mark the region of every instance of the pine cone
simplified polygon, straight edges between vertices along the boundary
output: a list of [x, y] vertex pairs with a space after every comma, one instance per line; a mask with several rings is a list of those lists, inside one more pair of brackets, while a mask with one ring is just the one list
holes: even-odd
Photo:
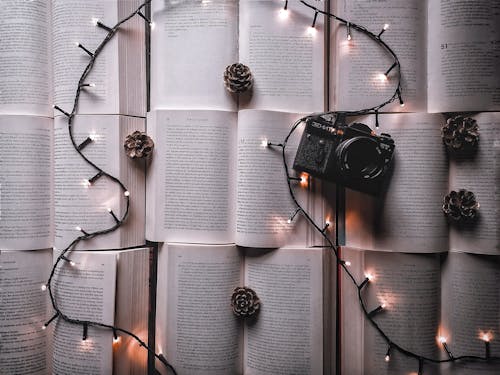
[[233, 312], [236, 316], [245, 318], [250, 317], [257, 313], [260, 308], [260, 301], [255, 291], [250, 288], [246, 287], [238, 287], [234, 289], [231, 299], [231, 305], [233, 309]]
[[455, 151], [466, 149], [472, 149], [477, 146], [479, 139], [479, 128], [475, 119], [458, 115], [459, 116], [450, 117], [442, 128], [442, 138], [446, 146]]
[[147, 158], [151, 155], [154, 148], [154, 142], [145, 132], [135, 131], [126, 137], [124, 144], [125, 151], [128, 156], [133, 159], [136, 158]]
[[452, 191], [444, 197], [443, 207], [443, 211], [447, 216], [455, 221], [459, 221], [463, 220], [472, 219], [476, 216], [478, 208], [480, 207], [479, 203], [476, 200], [474, 193], [461, 188], [458, 192]]
[[239, 63], [235, 63], [226, 67], [224, 74], [224, 84], [227, 90], [233, 93], [241, 93], [246, 91], [250, 89], [253, 82], [253, 78], [249, 67], [243, 64]]

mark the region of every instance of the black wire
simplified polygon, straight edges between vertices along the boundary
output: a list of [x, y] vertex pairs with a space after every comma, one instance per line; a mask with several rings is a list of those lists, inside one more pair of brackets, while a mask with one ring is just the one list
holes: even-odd
[[443, 363], [461, 361], [499, 361], [500, 357], [465, 355], [453, 357], [442, 360], [432, 358], [421, 355], [404, 348], [391, 339], [377, 323], [366, 307], [365, 302], [362, 296], [362, 290], [366, 283], [358, 283], [343, 260], [339, 258], [338, 247], [331, 240], [323, 228], [316, 224], [308, 212], [301, 206], [296, 197], [291, 183], [292, 179], [286, 159], [285, 151], [289, 139], [298, 126], [309, 118], [315, 116], [322, 115], [339, 114], [350, 116], [372, 114], [378, 115], [379, 110], [392, 102], [401, 95], [401, 68], [399, 60], [395, 53], [379, 36], [374, 34], [361, 26], [343, 19], [330, 12], [323, 11], [307, 3], [306, 1], [300, 0], [301, 3], [315, 11], [349, 26], [367, 35], [385, 49], [395, 59], [395, 65], [398, 69], [398, 82], [394, 94], [387, 100], [381, 104], [368, 108], [355, 111], [334, 111], [319, 113], [304, 117], [296, 121], [292, 126], [290, 131], [283, 142], [278, 144], [268, 142], [269, 147], [278, 147], [282, 148], [282, 157], [288, 188], [291, 198], [298, 210], [307, 221], [321, 235], [328, 245], [327, 247], [332, 250], [339, 265], [357, 288], [359, 303], [365, 317], [391, 348], [409, 357], [416, 358], [419, 362], [419, 367], [423, 367], [425, 361], [432, 363]]
[[[62, 250], [53, 265], [46, 286], [48, 290], [52, 306], [56, 313], [49, 323], [56, 317], [60, 318], [71, 324], [109, 329], [113, 331], [113, 334], [120, 332], [134, 339], [143, 347], [169, 369], [173, 374], [177, 374], [172, 365], [167, 361], [163, 355], [158, 354], [134, 333], [125, 329], [111, 325], [87, 320], [81, 320], [70, 317], [63, 313], [59, 307], [52, 289], [52, 282], [59, 263], [63, 260], [67, 259], [66, 254], [72, 251], [78, 243], [98, 236], [112, 232], [119, 228], [128, 217], [130, 206], [130, 195], [124, 195], [126, 202], [126, 207], [121, 219], [112, 213], [116, 223], [111, 227], [90, 233], [82, 231], [83, 234], [72, 241], [69, 246]], [[151, 0], [146, 0], [133, 12], [112, 27], [99, 26], [107, 31], [107, 35], [92, 54], [89, 54], [90, 59], [79, 80], [76, 91], [72, 110], [69, 114], [64, 111], [60, 111], [67, 115], [69, 137], [73, 146], [76, 151], [85, 162], [94, 168], [101, 177], [105, 176], [120, 186], [124, 194], [128, 190], [122, 181], [118, 178], [110, 174], [99, 167], [84, 155], [74, 139], [73, 128], [72, 122], [77, 112], [81, 91], [86, 85], [85, 80], [90, 73], [98, 57], [106, 45], [113, 37], [119, 29], [122, 24], [137, 15], [142, 16], [141, 10], [151, 2]]]

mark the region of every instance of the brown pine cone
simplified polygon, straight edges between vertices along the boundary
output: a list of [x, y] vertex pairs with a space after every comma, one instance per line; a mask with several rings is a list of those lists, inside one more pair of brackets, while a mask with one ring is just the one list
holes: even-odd
[[479, 139], [479, 128], [475, 119], [458, 115], [459, 116], [450, 117], [442, 128], [442, 136], [444, 144], [452, 150], [457, 151], [467, 149], [472, 149], [477, 146]]
[[238, 287], [234, 289], [231, 299], [231, 305], [233, 309], [233, 312], [236, 316], [245, 318], [250, 317], [259, 312], [260, 306], [260, 301], [255, 291], [250, 288], [246, 287]]
[[455, 221], [474, 219], [480, 206], [475, 197], [474, 193], [461, 188], [458, 192], [452, 191], [444, 197], [443, 206], [443, 211], [447, 216]]
[[151, 155], [154, 148], [154, 142], [145, 132], [135, 131], [126, 137], [124, 144], [125, 151], [128, 156], [133, 159], [136, 158], [147, 158]]
[[239, 63], [235, 63], [226, 67], [224, 74], [224, 84], [227, 90], [233, 93], [240, 93], [244, 92], [248, 90], [252, 87], [253, 82], [253, 78], [249, 67], [243, 64]]

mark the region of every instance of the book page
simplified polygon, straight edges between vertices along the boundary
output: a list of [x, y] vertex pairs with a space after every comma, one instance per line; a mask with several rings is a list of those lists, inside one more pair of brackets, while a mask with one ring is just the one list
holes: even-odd
[[[490, 342], [490, 356], [500, 356], [500, 349], [498, 342], [500, 331], [500, 294], [497, 287], [500, 282], [500, 258], [496, 256], [489, 256], [459, 253], [449, 253], [443, 266], [442, 283], [442, 323], [440, 335], [446, 337], [448, 346], [455, 356], [465, 355], [486, 356], [485, 343], [482, 338], [486, 334]], [[500, 367], [498, 361], [490, 363], [459, 362], [443, 366], [443, 375], [459, 375], [474, 374], [489, 375], [498, 374]]]
[[[84, 50], [78, 47], [77, 43], [81, 43], [86, 49], [93, 53], [107, 35], [107, 31], [93, 24], [97, 18], [109, 28], [117, 23], [117, 1], [79, 0], [52, 0], [53, 64], [54, 86], [54, 102], [68, 113], [72, 109], [78, 82], [89, 61], [90, 57]], [[78, 114], [90, 113], [113, 114], [119, 113], [118, 99], [119, 93], [117, 61], [118, 57], [118, 47], [117, 38], [113, 38], [99, 55], [85, 83], [93, 83], [96, 87], [84, 87], [79, 98]], [[56, 116], [62, 115], [59, 111], [53, 110]]]
[[[377, 323], [390, 338], [394, 342], [408, 350], [435, 359], [439, 358], [439, 350], [436, 340], [439, 325], [440, 313], [440, 262], [438, 254], [412, 254], [375, 252], [367, 251], [364, 255], [364, 264], [365, 272], [371, 273], [375, 278], [363, 289], [363, 295], [368, 312], [385, 303], [386, 307], [374, 317]], [[364, 326], [364, 375], [379, 375], [388, 374], [395, 375], [406, 374], [418, 369], [418, 361], [409, 359], [395, 350], [391, 351], [389, 363], [384, 360], [388, 347], [387, 343], [365, 318]], [[425, 373], [433, 373], [430, 368], [426, 366]], [[351, 288], [348, 283], [345, 288]]]
[[236, 114], [232, 112], [214, 111], [153, 111], [148, 119], [148, 129], [155, 138], [155, 148], [152, 162], [149, 167], [147, 183], [148, 187], [147, 219], [149, 231], [147, 235], [149, 240], [179, 242], [209, 243], [234, 243], [235, 221], [234, 217], [235, 193], [236, 142]]
[[[98, 322], [110, 325], [114, 325], [116, 270], [116, 255], [112, 253], [84, 252], [71, 252], [66, 255], [77, 264], [73, 267], [64, 261], [56, 270], [52, 287], [55, 298], [59, 307], [63, 313], [71, 318]], [[87, 339], [83, 340], [83, 326], [71, 324], [61, 319], [57, 319], [51, 324], [55, 324], [53, 343], [53, 374], [80, 373], [111, 374], [113, 361], [112, 352], [112, 330], [89, 326]]]
[[[115, 312], [115, 325], [136, 334], [144, 342], [148, 343], [148, 313], [151, 308], [149, 288], [150, 275], [149, 266], [150, 248], [138, 248], [136, 249], [122, 250], [114, 252], [117, 256]], [[123, 334], [118, 334], [118, 342], [113, 344], [113, 368], [114, 374], [147, 374], [147, 359], [148, 353], [146, 349], [139, 345], [137, 341], [130, 336]]]
[[[340, 364], [341, 374], [358, 374], [362, 375], [364, 370], [364, 331], [365, 333], [364, 315], [358, 299], [358, 289], [344, 270], [340, 268], [340, 283], [339, 287], [340, 299], [339, 326], [340, 344]], [[364, 280], [364, 251], [352, 248], [343, 247], [340, 249], [341, 259], [350, 263], [349, 270], [355, 279], [359, 281]]]
[[450, 249], [454, 251], [471, 252], [482, 254], [500, 255], [500, 225], [499, 221], [500, 205], [500, 191], [498, 187], [500, 180], [500, 113], [482, 113], [474, 116], [479, 127], [480, 137], [477, 152], [450, 158], [450, 183], [449, 190], [466, 189], [473, 192], [480, 205], [477, 218], [469, 223], [450, 223]]
[[0, 114], [25, 114], [47, 116], [52, 116], [52, 82], [51, 59], [51, 36], [50, 1], [32, 1], [2, 0], [2, 5], [0, 9], [0, 35], [2, 35], [2, 52], [0, 56]]
[[[397, 98], [391, 105], [384, 107], [384, 111], [425, 111], [427, 103], [426, 86], [427, 71], [426, 66], [427, 2], [419, 0], [393, 0], [379, 1], [363, 0], [359, 1], [339, 0], [334, 8], [340, 17], [364, 27], [377, 36], [387, 23], [388, 28], [380, 37], [395, 53], [400, 61], [402, 78], [402, 96], [405, 104], [402, 108]], [[331, 107], [337, 110], [356, 110], [373, 107], [388, 100], [393, 94], [397, 86], [397, 67], [388, 73], [388, 80], [384, 75], [395, 61], [393, 57], [384, 48], [365, 34], [350, 28], [351, 40], [347, 40], [347, 29], [345, 25], [332, 20], [332, 40], [334, 44], [336, 58], [332, 59], [330, 88], [334, 93], [331, 97]]]
[[[241, 246], [256, 247], [306, 246], [307, 224], [301, 214], [297, 214], [289, 224], [288, 219], [292, 216], [296, 209], [290, 196], [283, 164], [282, 153], [282, 148], [278, 147], [267, 146], [267, 142], [282, 143], [296, 120], [300, 118], [300, 114], [279, 112], [248, 110], [241, 110], [238, 115], [238, 134], [237, 197], [236, 222], [236, 243]], [[299, 175], [291, 169], [300, 138], [304, 128], [302, 123], [289, 140], [286, 150], [287, 161], [290, 169], [290, 176]], [[294, 187], [298, 200], [307, 211], [308, 208], [307, 183], [303, 184], [294, 181]]]
[[196, 245], [179, 245], [169, 244], [168, 247], [163, 247], [162, 251], [168, 251], [168, 270], [164, 268], [165, 264], [160, 264], [159, 273], [166, 272], [168, 276], [168, 286], [162, 285], [159, 289], [160, 293], [165, 293], [168, 287], [168, 300], [166, 316], [157, 317], [158, 321], [167, 321], [166, 330], [162, 334], [166, 341], [160, 344], [166, 351], [166, 357], [179, 374], [211, 374], [215, 375], [230, 374], [241, 374], [242, 342], [242, 332], [241, 321], [233, 314], [230, 303], [234, 288], [240, 286], [241, 280], [242, 258], [235, 245], [218, 246]]
[[[120, 206], [123, 195], [121, 188], [106, 177], [101, 177], [89, 186], [87, 181], [97, 174], [96, 170], [85, 162], [78, 154], [71, 143], [66, 117], [57, 116], [55, 120], [55, 144], [54, 149], [55, 171], [55, 246], [59, 249], [64, 249], [77, 237], [83, 234], [76, 227], [78, 226], [90, 233], [94, 231], [112, 227], [116, 223], [107, 210], [109, 206], [117, 216], [121, 217]], [[83, 154], [113, 176], [118, 176], [120, 172], [119, 155], [123, 147], [119, 141], [119, 116], [88, 116], [83, 115], [74, 117], [73, 124], [73, 131], [76, 144], [80, 144], [89, 136], [95, 139], [82, 150]], [[76, 249], [121, 248], [120, 239], [122, 228], [105, 235], [79, 243]]]
[[485, 111], [498, 110], [500, 105], [500, 5], [497, 0], [463, 1], [459, 0], [428, 1], [428, 108], [430, 112], [475, 111]]
[[53, 246], [53, 189], [52, 185], [53, 171], [53, 140], [52, 119], [40, 117], [18, 116], [5, 116], [1, 115], [0, 121], [0, 249], [22, 250], [47, 248]]
[[[318, 15], [315, 25], [315, 29], [309, 30], [314, 18], [314, 11], [296, 1], [289, 1], [287, 17], [282, 17], [280, 12], [284, 6], [284, 2], [277, 0], [240, 1], [239, 32], [239, 45], [240, 61], [249, 67], [254, 79], [252, 92], [248, 95], [241, 97], [240, 108], [273, 110], [293, 112], [315, 112], [324, 110], [324, 24], [322, 15]], [[313, 4], [320, 7], [322, 4]]]
[[[395, 141], [395, 151], [392, 163], [392, 170], [387, 178], [388, 189], [375, 200], [374, 228], [374, 249], [379, 250], [415, 252], [439, 252], [448, 250], [448, 226], [442, 210], [442, 200], [448, 185], [448, 164], [445, 149], [441, 139], [440, 126], [443, 120], [440, 115], [415, 114], [386, 114], [379, 117], [380, 127], [378, 133], [389, 133]], [[375, 120], [373, 115], [369, 121]]]
[[48, 291], [42, 291], [40, 287], [47, 282], [52, 262], [52, 250], [46, 250], [42, 251], [26, 251], [20, 252], [0, 251], [0, 311], [1, 321], [0, 368], [2, 374], [22, 374], [45, 375], [50, 372], [50, 362], [47, 355], [47, 348], [49, 344], [48, 331], [41, 328], [49, 318], [47, 313], [49, 306]]
[[261, 301], [261, 310], [253, 323], [245, 324], [244, 365], [244, 373], [249, 375], [258, 374], [321, 374], [323, 370], [323, 284], [322, 263], [323, 249], [280, 249], [264, 253], [250, 249], [245, 260], [245, 285], [253, 289]]
[[154, 78], [151, 82], [151, 109], [204, 109], [237, 110], [237, 98], [225, 89], [223, 79], [224, 72], [227, 66], [238, 62], [238, 1], [228, 0], [198, 1], [200, 0], [172, 1], [154, 0], [152, 4], [152, 18], [155, 23], [155, 27], [151, 34], [151, 74]]

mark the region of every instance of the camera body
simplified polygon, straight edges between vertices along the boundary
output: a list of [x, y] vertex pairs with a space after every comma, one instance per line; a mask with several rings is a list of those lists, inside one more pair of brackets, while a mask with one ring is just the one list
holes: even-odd
[[356, 123], [347, 125], [345, 121], [345, 115], [339, 114], [326, 114], [308, 118], [295, 158], [293, 168], [298, 171], [307, 173], [318, 178], [332, 181], [352, 189], [376, 195], [381, 192], [384, 180], [390, 167], [395, 147], [394, 141], [389, 134], [375, 134], [366, 124]]

